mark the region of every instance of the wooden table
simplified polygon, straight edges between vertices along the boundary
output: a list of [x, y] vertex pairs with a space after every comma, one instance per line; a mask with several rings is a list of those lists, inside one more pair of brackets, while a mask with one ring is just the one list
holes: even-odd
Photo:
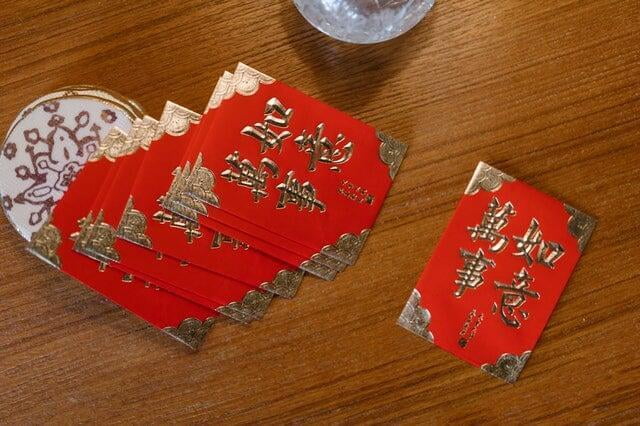
[[[35, 1], [4, 2], [0, 10], [0, 127], [6, 129], [21, 107], [38, 95], [68, 84], [87, 83], [110, 87], [137, 100], [156, 117], [168, 98], [198, 111], [203, 109], [217, 76], [242, 60], [408, 142], [409, 152], [359, 263], [330, 283], [308, 278], [294, 301], [276, 300], [263, 320], [246, 327], [224, 323], [215, 326], [201, 352], [193, 354], [87, 289], [24, 253], [22, 241], [3, 217], [0, 223], [0, 423], [106, 421], [145, 423], [152, 420], [287, 423], [391, 422], [396, 423], [567, 421], [632, 422], [640, 416], [640, 220], [640, 3], [636, 0], [606, 1], [501, 1], [441, 0], [423, 22], [403, 37], [376, 46], [356, 46], [335, 42], [308, 26], [289, 1]], [[396, 326], [395, 321], [479, 160], [485, 161], [598, 217], [599, 225], [518, 383], [510, 386], [485, 374]]]

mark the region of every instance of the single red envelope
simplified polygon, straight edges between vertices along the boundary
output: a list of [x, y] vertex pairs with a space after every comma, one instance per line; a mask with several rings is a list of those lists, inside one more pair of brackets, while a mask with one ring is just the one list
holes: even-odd
[[578, 261], [595, 225], [593, 218], [482, 162], [478, 166], [452, 218], [438, 243], [398, 321], [399, 325], [489, 373], [511, 383], [515, 381], [526, 363]]

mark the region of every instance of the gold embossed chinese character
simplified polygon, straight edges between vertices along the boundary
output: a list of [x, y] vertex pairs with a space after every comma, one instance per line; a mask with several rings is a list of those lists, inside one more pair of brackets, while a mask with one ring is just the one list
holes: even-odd
[[281, 209], [285, 208], [288, 203], [297, 205], [300, 211], [304, 210], [313, 211], [316, 207], [323, 213], [326, 209], [325, 204], [316, 198], [316, 191], [312, 184], [308, 181], [301, 183], [294, 176], [294, 171], [289, 171], [284, 182], [278, 184], [276, 188], [280, 191], [280, 197], [276, 208]]
[[215, 249], [222, 247], [223, 244], [228, 244], [235, 250], [241, 248], [244, 250], [249, 250], [249, 245], [243, 242], [236, 239], [223, 234], [218, 231], [217, 230], [214, 234], [210, 248]]
[[373, 204], [375, 197], [371, 194], [365, 188], [358, 186], [347, 180], [342, 180], [340, 185], [337, 190], [338, 193], [343, 196], [350, 200], [360, 204]]
[[259, 202], [261, 198], [267, 197], [266, 184], [269, 174], [273, 177], [278, 177], [279, 173], [279, 169], [275, 162], [267, 158], [263, 158], [257, 168], [247, 159], [240, 160], [238, 150], [224, 158], [225, 160], [232, 168], [225, 170], [221, 173], [222, 177], [230, 182], [237, 182], [238, 185], [250, 188], [255, 203]]
[[256, 123], [252, 126], [246, 126], [241, 130], [241, 134], [252, 137], [260, 142], [260, 153], [264, 153], [269, 149], [273, 149], [277, 148], [280, 151], [282, 147], [282, 143], [287, 137], [292, 136], [290, 132], [285, 130], [279, 133], [273, 130], [272, 126], [286, 129], [293, 114], [293, 109], [284, 107], [277, 98], [273, 97], [267, 101], [264, 113], [265, 117], [263, 123]]
[[466, 319], [459, 333], [459, 337], [458, 344], [461, 348], [465, 348], [469, 343], [474, 338], [479, 327], [482, 323], [484, 319], [484, 314], [478, 314], [476, 309], [472, 309], [468, 314]]
[[489, 267], [495, 267], [495, 262], [491, 259], [485, 257], [483, 250], [479, 249], [475, 254], [464, 249], [460, 249], [460, 254], [464, 262], [462, 269], [457, 269], [458, 278], [453, 283], [459, 287], [454, 293], [457, 298], [461, 297], [466, 289], [475, 289], [484, 283], [483, 272]]
[[500, 232], [508, 223], [508, 217], [516, 214], [512, 203], [508, 202], [501, 206], [499, 200], [494, 196], [488, 206], [487, 210], [484, 214], [481, 223], [472, 227], [467, 227], [471, 235], [472, 241], [485, 240], [491, 243], [489, 250], [492, 252], [499, 252], [505, 248], [509, 240], [507, 236], [500, 234]]
[[198, 223], [162, 210], [160, 210], [153, 214], [152, 219], [162, 224], [169, 224], [170, 227], [183, 230], [188, 244], [192, 244], [197, 239], [202, 237], [202, 233], [199, 229]]
[[531, 266], [534, 260], [533, 255], [534, 250], [537, 249], [537, 255], [535, 260], [539, 263], [549, 268], [553, 269], [557, 260], [564, 255], [565, 250], [559, 243], [543, 241], [542, 234], [538, 220], [533, 218], [525, 234], [521, 237], [514, 236], [517, 252], [513, 255], [523, 257], [528, 265]]
[[307, 134], [306, 130], [294, 140], [299, 150], [309, 154], [308, 171], [315, 171], [317, 166], [318, 162], [332, 164], [331, 170], [335, 171], [339, 171], [337, 165], [346, 163], [352, 157], [353, 151], [353, 142], [345, 142], [345, 138], [343, 134], [338, 134], [335, 143], [331, 142], [323, 133], [325, 127], [324, 123], [319, 123], [313, 134]]
[[[520, 319], [527, 319], [529, 314], [521, 308], [529, 297], [539, 299], [541, 294], [528, 288], [534, 279], [529, 274], [524, 267], [518, 273], [514, 273], [514, 278], [511, 284], [504, 284], [496, 281], [495, 285], [497, 289], [502, 290], [500, 313], [501, 318], [506, 325], [518, 329], [521, 325]], [[494, 302], [494, 311], [498, 308]]]

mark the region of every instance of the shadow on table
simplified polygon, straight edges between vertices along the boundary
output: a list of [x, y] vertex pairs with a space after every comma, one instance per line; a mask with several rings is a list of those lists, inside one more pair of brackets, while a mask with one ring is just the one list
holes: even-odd
[[429, 35], [432, 25], [431, 12], [414, 28], [405, 34], [389, 41], [370, 45], [359, 45], [338, 41], [314, 29], [296, 9], [291, 1], [282, 2], [280, 17], [282, 25], [288, 36], [288, 41], [302, 61], [306, 63], [313, 74], [325, 99], [331, 103], [336, 101], [333, 95], [338, 88], [347, 87], [354, 95], [349, 98], [349, 109], [355, 110], [367, 104], [370, 98], [386, 87], [385, 83], [406, 66], [419, 51], [430, 43]]

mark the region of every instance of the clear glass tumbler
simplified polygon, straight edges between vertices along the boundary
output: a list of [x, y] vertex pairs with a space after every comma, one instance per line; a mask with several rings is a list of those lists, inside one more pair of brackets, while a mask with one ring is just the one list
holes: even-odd
[[306, 20], [323, 33], [340, 40], [353, 43], [366, 44], [382, 42], [396, 37], [404, 33], [416, 25], [432, 7], [435, 0], [293, 0], [295, 5]]

